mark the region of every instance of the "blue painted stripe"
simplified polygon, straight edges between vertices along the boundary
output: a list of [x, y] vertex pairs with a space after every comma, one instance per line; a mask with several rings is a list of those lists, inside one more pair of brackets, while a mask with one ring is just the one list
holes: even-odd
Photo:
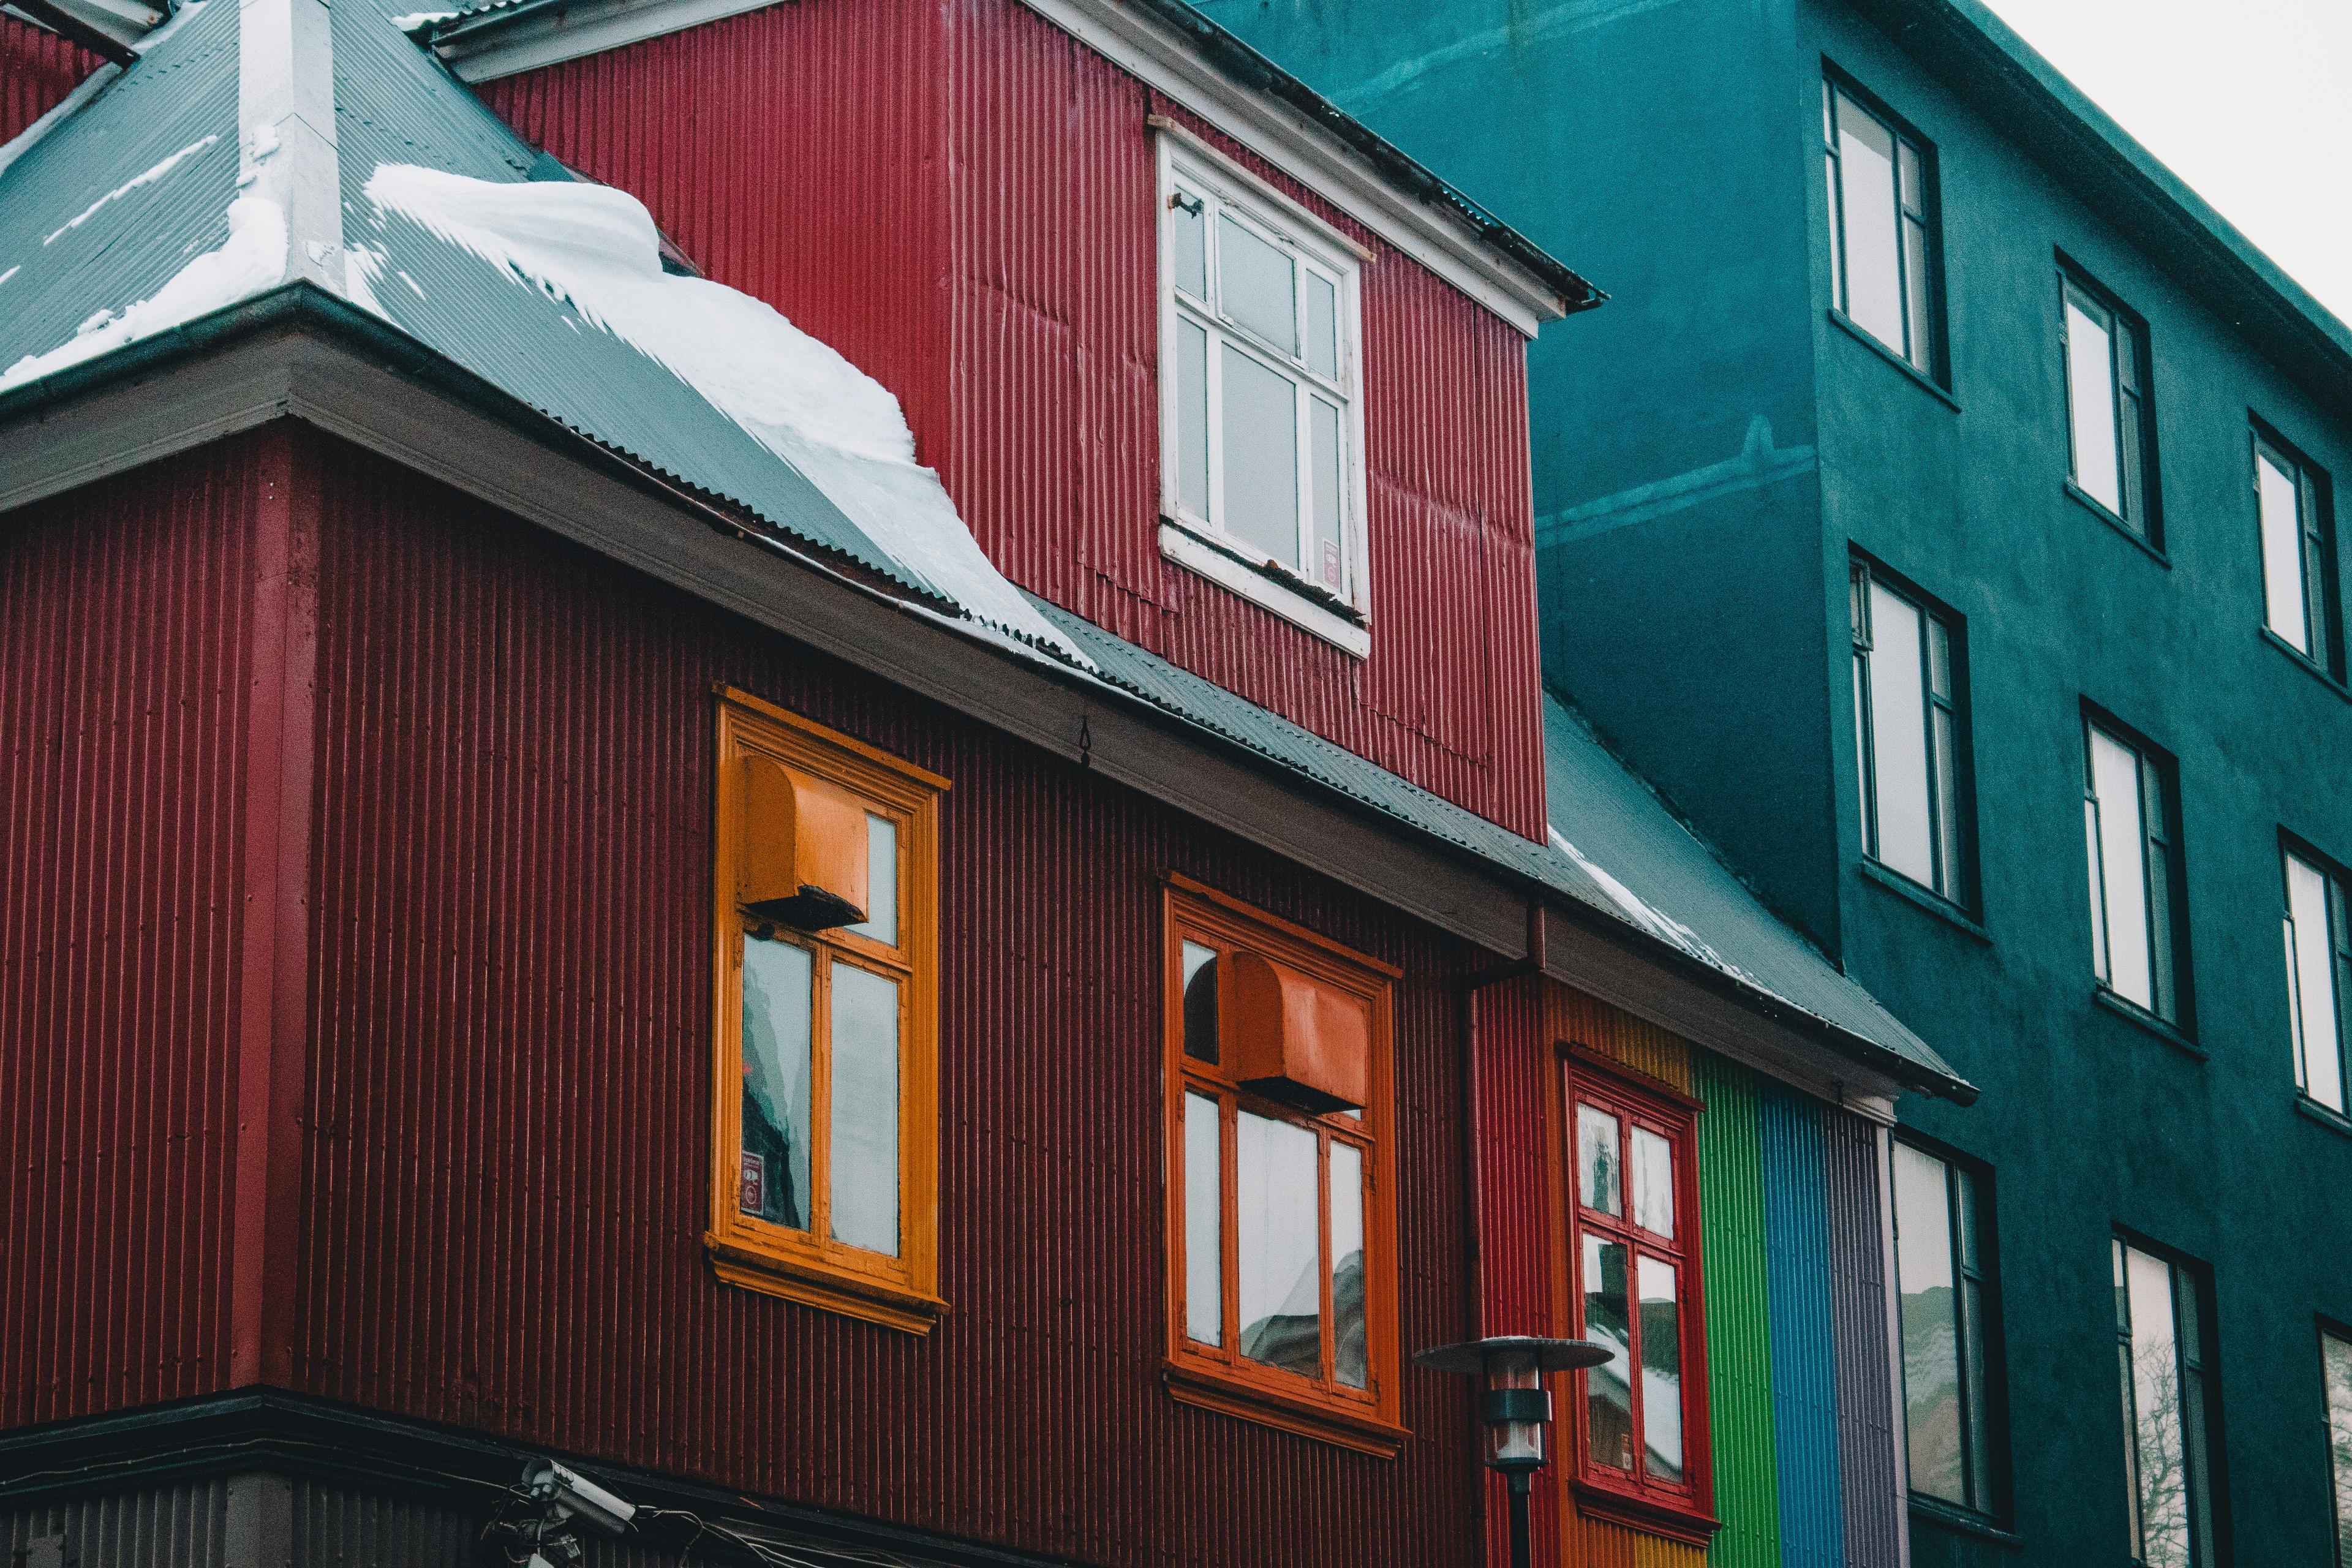
[[1760, 1100], [1772, 1383], [1784, 1568], [1844, 1568], [1835, 1343], [1832, 1319], [1822, 1112], [1817, 1103], [1768, 1085]]

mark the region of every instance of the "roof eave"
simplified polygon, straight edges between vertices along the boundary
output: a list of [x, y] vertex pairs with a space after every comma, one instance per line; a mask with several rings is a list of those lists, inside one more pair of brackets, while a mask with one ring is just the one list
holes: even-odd
[[[159, 379], [176, 366], [268, 333], [302, 331], [339, 340], [382, 370], [430, 388], [670, 505], [689, 507], [713, 531], [764, 540], [808, 569], [900, 612], [919, 612], [942, 628], [1098, 702], [1116, 704], [1157, 730], [1181, 731], [1186, 745], [1213, 753], [1287, 790], [1307, 792], [1330, 809], [1462, 868], [1510, 908], [1539, 903], [1680, 983], [1724, 998], [1793, 1043], [1832, 1058], [1810, 1063], [1813, 1078], [1835, 1079], [1834, 1061], [1852, 1063], [1891, 1083], [1967, 1104], [1977, 1090], [1699, 961], [1671, 943], [1575, 900], [1562, 889], [1282, 764], [1189, 716], [1031, 650], [1010, 647], [978, 627], [921, 607], [723, 508], [520, 402], [363, 310], [299, 280], [0, 395], [0, 429], [33, 418], [108, 386]], [[317, 411], [284, 397], [148, 452], [110, 447], [115, 468], [219, 437], [271, 416], [318, 418]], [[1472, 938], [1507, 956], [1518, 956], [1498, 934], [1513, 923], [1500, 920]], [[1414, 904], [1393, 891], [1367, 890], [1410, 911]]]

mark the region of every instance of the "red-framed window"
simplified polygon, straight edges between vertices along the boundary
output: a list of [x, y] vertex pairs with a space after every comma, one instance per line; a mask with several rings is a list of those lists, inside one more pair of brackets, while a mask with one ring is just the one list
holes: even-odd
[[1564, 1056], [1568, 1292], [1570, 1332], [1612, 1346], [1612, 1361], [1577, 1375], [1571, 1451], [1562, 1471], [1580, 1510], [1702, 1546], [1714, 1532], [1695, 1137], [1699, 1101], [1572, 1047]]

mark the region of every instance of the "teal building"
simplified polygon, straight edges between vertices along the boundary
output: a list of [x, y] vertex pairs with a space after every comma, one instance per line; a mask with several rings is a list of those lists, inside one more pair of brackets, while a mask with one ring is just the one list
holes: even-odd
[[[2352, 1129], [2346, 1116], [2352, 741], [2334, 477], [2352, 474], [2352, 334], [1974, 0], [1211, 0], [1202, 8], [1545, 245], [1578, 257], [1610, 304], [1544, 332], [1533, 350], [1532, 416], [1545, 673], [1785, 914], [1984, 1091], [1974, 1109], [1906, 1100], [1892, 1183], [1912, 1564], [2317, 1568], [2352, 1563]], [[2284, 146], [2322, 201], [2342, 188], [2330, 149]], [[1784, 1494], [1820, 1473], [1782, 1468]]]

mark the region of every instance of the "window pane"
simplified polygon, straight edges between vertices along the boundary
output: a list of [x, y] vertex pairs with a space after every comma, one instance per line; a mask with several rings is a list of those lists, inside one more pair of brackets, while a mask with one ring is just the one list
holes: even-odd
[[1338, 376], [1337, 311], [1337, 289], [1331, 280], [1310, 271], [1303, 273], [1304, 361], [1309, 369], [1329, 380]]
[[2352, 1343], [2331, 1336], [2323, 1338], [2323, 1356], [2328, 1414], [2328, 1427], [2338, 1555], [2341, 1562], [2352, 1564]]
[[1920, 160], [1915, 147], [1907, 142], [1898, 142], [1899, 194], [1901, 204], [1907, 214], [1924, 212], [1924, 184]]
[[1317, 397], [1308, 398], [1312, 450], [1311, 468], [1313, 535], [1307, 569], [1315, 581], [1336, 595], [1346, 592], [1340, 527], [1341, 476], [1339, 416], [1339, 408]]
[[1874, 582], [1871, 610], [1874, 649], [1871, 657], [1872, 744], [1879, 860], [1922, 884], [1933, 885], [1936, 874], [1928, 789], [1928, 741], [1923, 678], [1925, 651], [1923, 616], [1917, 608]]
[[2115, 992], [2146, 1007], [2154, 1005], [2149, 952], [2147, 895], [2137, 754], [2102, 731], [2091, 730], [2093, 784], [2096, 798], [2102, 900], [2105, 916], [2106, 982]]
[[811, 1038], [812, 955], [792, 944], [746, 936], [743, 957], [740, 1211], [770, 1223], [804, 1231], [810, 1223]]
[[2302, 529], [2295, 479], [2266, 452], [2259, 452], [2257, 465], [2267, 626], [2280, 637], [2305, 653], [2312, 651], [2305, 621], [2302, 563]]
[[895, 981], [835, 960], [832, 967], [831, 1232], [836, 1241], [894, 1257], [898, 1253], [899, 986]]
[[1229, 216], [1222, 216], [1219, 226], [1221, 304], [1223, 314], [1289, 355], [1297, 355], [1293, 263], [1287, 255]]
[[1839, 172], [1837, 158], [1832, 153], [1824, 158], [1827, 205], [1832, 229], [1830, 239], [1831, 299], [1841, 310], [1844, 308], [1843, 270], [1841, 263], [1842, 220], [1840, 216]]
[[1314, 1377], [1321, 1373], [1320, 1258], [1316, 1135], [1304, 1127], [1242, 1111], [1237, 1118], [1237, 1224], [1240, 1349], [1250, 1359]]
[[1964, 899], [1961, 810], [1958, 782], [1956, 721], [1950, 709], [1937, 707], [1933, 713], [1934, 765], [1937, 814], [1938, 878], [1934, 885], [1937, 890], [1956, 900]]
[[1643, 1373], [1643, 1418], [1644, 1467], [1650, 1479], [1677, 1485], [1685, 1479], [1677, 1273], [1674, 1264], [1643, 1255], [1638, 1262]]
[[1965, 1469], [1962, 1357], [1947, 1168], [1942, 1163], [1906, 1144], [1894, 1144], [1897, 1279], [1910, 1482], [1911, 1489], [1964, 1505], [1970, 1503]]
[[1222, 1344], [1222, 1170], [1218, 1103], [1212, 1099], [1190, 1092], [1185, 1096], [1184, 1153], [1185, 1189], [1186, 1331], [1190, 1339], [1211, 1345]]
[[892, 820], [870, 813], [866, 816], [868, 862], [868, 920], [847, 929], [887, 945], [897, 946], [898, 921], [898, 865], [897, 824]]
[[2125, 1251], [2131, 1332], [2130, 1342], [2140, 1557], [2148, 1568], [2191, 1568], [2189, 1525], [2190, 1483], [2182, 1418], [2179, 1346], [2176, 1339], [2170, 1266], [2152, 1256], [2126, 1247]]
[[1213, 950], [1187, 941], [1182, 945], [1183, 995], [1182, 1000], [1184, 1049], [1187, 1056], [1211, 1065], [1219, 1063], [1219, 1023], [1216, 963]]
[[1195, 192], [1179, 189], [1171, 216], [1175, 286], [1196, 300], [1207, 300], [1206, 221], [1204, 204]]
[[2117, 515], [2124, 513], [2112, 370], [2113, 347], [2105, 320], [2087, 313], [2070, 289], [2065, 300], [2067, 376], [2076, 485]]
[[1611, 1113], [1590, 1105], [1579, 1105], [1577, 1111], [1580, 1196], [1584, 1205], [1612, 1215], [1622, 1216], [1622, 1208], [1618, 1120]]
[[1338, 1382], [1360, 1389], [1367, 1386], [1368, 1374], [1363, 1222], [1364, 1204], [1362, 1153], [1354, 1146], [1334, 1141], [1330, 1146], [1331, 1286], [1335, 1372]]
[[1933, 346], [1932, 281], [1928, 255], [1927, 231], [1924, 219], [1906, 216], [1903, 225], [1905, 246], [1905, 285], [1908, 321], [1907, 357], [1914, 367], [1926, 374], [1934, 374]]
[[1211, 516], [1207, 371], [1208, 337], [1204, 329], [1196, 322], [1180, 320], [1178, 324], [1177, 358], [1178, 395], [1177, 453], [1180, 505], [1194, 515], [1205, 519]]
[[1222, 526], [1244, 543], [1295, 571], [1298, 565], [1298, 422], [1294, 383], [1228, 344], [1222, 353], [1223, 485]]
[[1900, 354], [1904, 349], [1905, 321], [1894, 162], [1895, 142], [1888, 129], [1842, 93], [1836, 97], [1842, 176], [1842, 217], [1847, 297], [1844, 310], [1853, 321]]
[[1667, 1140], [1643, 1128], [1634, 1127], [1631, 1136], [1634, 1218], [1638, 1226], [1669, 1239], [1675, 1235], [1675, 1192], [1671, 1146]]
[[1586, 1372], [1587, 1423], [1591, 1460], [1597, 1464], [1630, 1472], [1633, 1468], [1633, 1421], [1627, 1269], [1628, 1255], [1625, 1245], [1589, 1234], [1584, 1237], [1582, 1257], [1584, 1337], [1612, 1348], [1612, 1360]]
[[2327, 912], [2328, 892], [2326, 879], [2315, 868], [2291, 855], [2286, 858], [2288, 893], [2288, 969], [2299, 1083], [2313, 1099], [2338, 1110], [2344, 1109], [2341, 1058]]

